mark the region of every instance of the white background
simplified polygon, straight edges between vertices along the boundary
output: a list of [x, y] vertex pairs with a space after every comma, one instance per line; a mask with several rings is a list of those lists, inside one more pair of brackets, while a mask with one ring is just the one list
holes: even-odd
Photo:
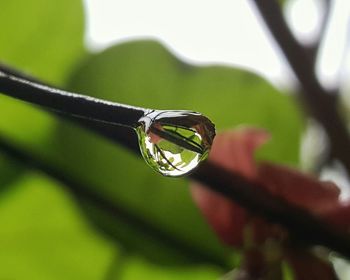
[[[87, 17], [87, 28], [86, 41], [91, 50], [100, 50], [118, 42], [140, 38], [153, 38], [162, 42], [172, 50], [177, 56], [192, 63], [201, 64], [219, 63], [247, 68], [264, 76], [277, 85], [288, 86], [292, 84], [293, 77], [280, 52], [271, 38], [250, 0], [124, 0], [85, 0]], [[327, 86], [333, 86], [339, 81], [339, 72], [344, 72], [346, 57], [343, 50], [347, 36], [347, 32], [350, 0], [333, 0], [334, 5], [331, 16], [331, 23], [327, 31], [326, 41], [323, 45], [318, 70], [322, 82]], [[316, 37], [322, 16], [322, 0], [290, 0], [285, 10], [286, 17], [297, 37], [303, 41], [310, 42]]]

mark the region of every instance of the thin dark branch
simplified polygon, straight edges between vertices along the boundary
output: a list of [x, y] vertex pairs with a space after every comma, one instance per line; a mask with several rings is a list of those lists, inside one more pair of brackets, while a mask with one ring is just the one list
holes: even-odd
[[[106, 123], [92, 120], [93, 119], [78, 118], [74, 116], [58, 112], [54, 112], [56, 116], [70, 121], [91, 130], [100, 135], [102, 135], [108, 139], [115, 142], [118, 138], [118, 143], [124, 147], [128, 148], [133, 151], [137, 151], [139, 146], [138, 144], [137, 137], [135, 137], [135, 131], [130, 129], [129, 127], [112, 125], [110, 123]], [[31, 82], [46, 85], [50, 87], [54, 86], [44, 83], [36, 78], [15, 69], [7, 65], [0, 63], [0, 72], [1, 72], [21, 78]]]
[[139, 119], [146, 113], [152, 110], [130, 106], [98, 99], [65, 91], [41, 84], [16, 76], [8, 74], [5, 72], [0, 72], [0, 92], [12, 97], [19, 99], [38, 105], [42, 106], [48, 109], [60, 112], [71, 116], [119, 125], [134, 127], [138, 124]]
[[[251, 211], [263, 217], [271, 222], [280, 224], [289, 230], [292, 236], [298, 240], [308, 245], [323, 245], [341, 254], [345, 257], [350, 258], [350, 239], [348, 235], [340, 232], [301, 209], [288, 204], [287, 202], [268, 193], [258, 184], [243, 177], [238, 174], [228, 171], [209, 162], [207, 162], [190, 175], [191, 178], [205, 184], [208, 188], [241, 205]], [[143, 234], [147, 234], [159, 240], [172, 247], [176, 247], [183, 252], [189, 252], [197, 258], [215, 263], [223, 267], [223, 263], [217, 263], [216, 259], [201, 251], [200, 249], [173, 238], [170, 234], [161, 231], [153, 225], [126, 211], [113, 202], [93, 190], [97, 189], [85, 182], [83, 183], [66, 174], [63, 173], [44, 160], [25, 151], [20, 149], [5, 139], [0, 137], [0, 149], [8, 155], [22, 163], [38, 169], [57, 180], [63, 183], [67, 188], [71, 192], [80, 199], [84, 199], [118, 219], [140, 230]]]
[[[350, 240], [349, 236], [333, 228], [301, 209], [290, 205], [286, 202], [266, 192], [262, 187], [231, 171], [228, 171], [209, 162], [205, 162], [195, 171], [189, 177], [204, 184], [210, 189], [220, 194], [272, 222], [280, 224], [289, 230], [292, 236], [309, 245], [324, 245], [350, 259]], [[126, 216], [125, 220], [145, 227], [146, 231], [167, 242], [169, 238], [166, 234], [157, 232], [154, 228], [148, 229], [148, 225], [133, 216], [130, 217], [110, 201], [99, 194], [91, 191], [94, 188], [87, 188], [85, 183], [83, 184], [66, 176], [47, 163], [19, 149], [5, 140], [0, 138], [0, 149], [21, 162], [26, 163], [39, 169], [56, 179], [64, 183], [72, 193], [81, 198], [85, 198], [113, 215], [117, 218]], [[107, 137], [117, 143], [124, 145], [126, 144], [123, 134], [119, 135], [118, 133], [113, 134], [107, 124], [101, 123], [101, 128], [98, 123], [85, 121], [83, 125]], [[132, 145], [127, 147], [132, 151], [139, 155], [139, 151], [137, 146]], [[180, 249], [185, 246], [180, 244]]]
[[165, 247], [168, 247], [182, 255], [192, 260], [211, 263], [216, 265], [224, 269], [229, 269], [229, 265], [222, 258], [222, 261], [205, 250], [191, 243], [173, 236], [171, 233], [156, 226], [150, 221], [146, 221], [138, 215], [127, 210], [116, 202], [98, 192], [94, 191], [100, 189], [93, 186], [89, 183], [78, 180], [66, 173], [64, 173], [45, 160], [24, 150], [23, 150], [1, 136], [0, 137], [0, 150], [8, 156], [18, 161], [18, 164], [23, 164], [33, 168], [37, 169], [63, 184], [64, 187], [80, 200], [86, 201], [109, 215], [125, 224], [144, 235], [148, 236], [151, 242], [158, 242], [163, 243]]
[[321, 221], [304, 210], [293, 206], [285, 201], [266, 192], [263, 187], [252, 181], [238, 175], [208, 162], [195, 171], [190, 177], [205, 184], [212, 190], [223, 195], [223, 196], [236, 202], [255, 213], [262, 216], [270, 222], [281, 224], [290, 232], [292, 237], [299, 241], [309, 245], [323, 245], [338, 252], [349, 259], [350, 255], [350, 236], [337, 230], [323, 221]]
[[332, 92], [329, 92], [322, 87], [316, 77], [312, 61], [306, 51], [294, 37], [286, 23], [279, 6], [276, 0], [253, 0], [266, 24], [285, 55], [290, 65], [298, 79], [303, 90], [301, 97], [312, 116], [323, 126], [330, 140], [331, 146], [331, 151], [332, 155], [340, 160], [344, 165], [350, 175], [350, 153], [346, 151], [350, 144], [350, 138], [345, 125], [337, 110], [336, 104], [332, 96]]
[[150, 122], [153, 121], [152, 117], [172, 114], [178, 113], [177, 118], [174, 118], [176, 123], [178, 119], [190, 121], [194, 124], [204, 123], [207, 128], [212, 130], [212, 138], [215, 134], [215, 128], [208, 118], [198, 113], [184, 110], [172, 111], [157, 110], [137, 107], [108, 101], [74, 93], [48, 86], [28, 78], [12, 69], [8, 69], [0, 64], [0, 92], [12, 97], [38, 105], [42, 106], [57, 113], [63, 114], [69, 117], [82, 119], [86, 121], [106, 123], [106, 125], [117, 126], [126, 126], [132, 128], [136, 128], [142, 123], [147, 122], [150, 130], [155, 134], [186, 149], [203, 154], [206, 149], [198, 149], [198, 146], [188, 141], [184, 138], [153, 127]]
[[306, 46], [311, 56], [311, 60], [312, 60], [314, 66], [315, 66], [317, 58], [320, 48], [321, 45], [325, 36], [326, 31], [328, 26], [331, 13], [332, 4], [332, 0], [324, 0], [324, 12], [322, 16], [319, 32], [315, 41], [311, 46]]
[[[8, 75], [15, 76], [30, 81], [34, 83], [39, 83], [43, 84], [42, 81], [22, 71], [20, 71], [6, 64], [0, 62], [0, 72], [2, 72]], [[45, 83], [46, 86], [52, 87], [52, 85]]]

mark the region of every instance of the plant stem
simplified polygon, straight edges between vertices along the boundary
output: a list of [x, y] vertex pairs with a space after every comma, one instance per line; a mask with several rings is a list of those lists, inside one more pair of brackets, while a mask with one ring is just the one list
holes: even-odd
[[[200, 182], [213, 191], [222, 195], [231, 201], [236, 203], [271, 222], [279, 224], [285, 227], [294, 237], [308, 245], [323, 245], [333, 250], [350, 259], [350, 237], [310, 214], [304, 210], [294, 206], [281, 199], [270, 194], [256, 183], [245, 178], [235, 172], [226, 170], [209, 162], [205, 162], [199, 168], [189, 175], [189, 177]], [[157, 238], [164, 239], [168, 242], [169, 237], [155, 230], [151, 227], [133, 216], [129, 216], [107, 199], [100, 196], [100, 194], [91, 192], [94, 187], [87, 187], [87, 183], [82, 183], [72, 179], [61, 172], [47, 162], [24, 151], [4, 139], [0, 137], [0, 150], [23, 163], [25, 163], [42, 171], [65, 184], [68, 189], [79, 198], [85, 199], [114, 216], [124, 219], [126, 214], [126, 220], [141, 226], [143, 232], [149, 232]], [[127, 146], [131, 151], [139, 155], [139, 151], [136, 145], [129, 145], [130, 141], [133, 137], [129, 134], [121, 133], [119, 134], [114, 131], [119, 127], [113, 127], [113, 131], [111, 131], [111, 125], [107, 123], [100, 123], [88, 120], [82, 119], [83, 125], [103, 135], [117, 143]], [[0, 70], [4, 71], [4, 69], [0, 64]], [[186, 247], [182, 243], [181, 248]]]
[[[268, 221], [282, 225], [288, 230], [293, 238], [308, 245], [322, 245], [329, 248], [350, 259], [350, 238], [348, 234], [341, 232], [302, 209], [291, 205], [287, 202], [269, 193], [262, 187], [253, 181], [249, 180], [234, 172], [225, 169], [209, 162], [205, 162], [188, 177], [200, 182], [212, 191], [222, 195], [229, 200], [240, 205], [255, 214], [263, 217]], [[166, 232], [161, 231], [137, 216], [126, 211], [109, 198], [106, 198], [93, 190], [98, 188], [72, 178], [43, 159], [17, 147], [4, 138], [0, 136], [0, 150], [18, 161], [19, 163], [28, 165], [42, 171], [53, 178], [64, 184], [67, 189], [74, 194], [77, 198], [85, 200], [114, 217], [140, 230], [142, 233], [173, 246], [179, 250], [185, 252], [190, 252], [193, 257], [204, 260], [209, 261], [224, 267], [224, 262], [219, 263], [215, 257], [206, 255], [204, 252], [200, 252], [193, 244], [187, 244], [175, 239]]]
[[304, 45], [304, 48], [309, 52], [312, 63], [315, 68], [317, 58], [323, 39], [324, 39], [327, 27], [328, 27], [331, 14], [331, 10], [333, 6], [332, 0], [324, 0], [324, 4], [323, 2], [324, 8], [324, 12], [322, 16], [319, 31], [316, 38], [315, 42], [312, 43], [308, 45]]
[[[75, 118], [79, 118], [91, 121], [99, 122], [114, 126], [116, 125], [134, 128], [140, 125], [140, 119], [150, 113], [159, 112], [163, 112], [160, 110], [155, 110], [131, 106], [107, 101], [66, 91], [45, 85], [22, 75], [18, 75], [18, 71], [11, 71], [7, 72], [6, 68], [1, 71], [4, 67], [0, 65], [0, 92], [7, 94], [9, 96], [42, 106], [54, 111], [68, 115]], [[157, 135], [186, 149], [202, 154], [204, 150], [190, 142], [184, 137], [180, 137], [155, 128], [151, 126], [150, 131]], [[211, 123], [208, 119], [203, 116], [204, 119]], [[214, 125], [212, 128], [215, 131]]]
[[315, 74], [312, 60], [305, 50], [296, 39], [291, 32], [283, 16], [278, 3], [274, 0], [253, 0], [267, 26], [282, 50], [290, 65], [298, 79], [303, 89], [301, 96], [303, 101], [311, 114], [325, 129], [331, 144], [331, 151], [332, 155], [340, 160], [344, 165], [349, 175], [350, 173], [350, 153], [347, 151], [350, 144], [350, 138], [346, 127], [342, 119], [337, 110], [336, 104], [334, 99], [333, 92], [328, 91], [321, 86]]
[[[79, 201], [84, 201], [88, 203], [93, 207], [97, 208], [110, 217], [122, 223], [126, 227], [140, 233], [140, 235], [147, 236], [149, 242], [160, 243], [174, 252], [181, 255], [189, 260], [195, 260], [200, 262], [211, 263], [227, 271], [230, 267], [224, 258], [210, 253], [197, 244], [173, 235], [171, 232], [158, 226], [151, 221], [144, 218], [133, 211], [126, 208], [121, 205], [113, 198], [94, 190], [100, 190], [101, 188], [81, 179], [77, 179], [67, 172], [63, 172], [51, 163], [39, 156], [20, 148], [11, 141], [0, 135], [0, 151], [5, 155], [12, 158], [20, 164], [39, 170], [45, 174], [56, 180]], [[135, 153], [139, 154], [138, 150], [134, 150]]]
[[131, 127], [137, 126], [139, 120], [143, 115], [151, 110], [107, 101], [73, 93], [43, 85], [26, 79], [2, 72], [0, 72], [0, 92], [12, 97], [20, 99], [56, 111], [76, 117], [108, 123], [115, 125], [119, 125]]
[[[110, 123], [95, 121], [91, 119], [79, 118], [69, 115], [55, 112], [57, 116], [61, 118], [66, 119], [90, 130], [100, 135], [102, 135], [108, 139], [121, 145], [133, 151], [138, 151], [139, 147], [136, 135], [134, 130], [132, 130], [128, 127], [124, 126], [119, 126], [111, 125]], [[0, 63], [0, 72], [20, 78], [35, 83], [37, 83], [51, 87], [51, 86], [35, 78], [9, 66], [4, 64]]]
[[350, 236], [346, 233], [341, 232], [332, 226], [309, 213], [305, 210], [290, 204], [286, 201], [269, 193], [261, 186], [257, 183], [249, 180], [232, 171], [229, 171], [210, 162], [206, 162], [189, 176], [205, 185], [214, 192], [219, 193], [224, 197], [235, 202], [256, 214], [262, 216], [270, 222], [282, 225], [287, 229], [293, 238], [307, 245], [323, 245], [339, 253], [348, 258], [350, 257]]

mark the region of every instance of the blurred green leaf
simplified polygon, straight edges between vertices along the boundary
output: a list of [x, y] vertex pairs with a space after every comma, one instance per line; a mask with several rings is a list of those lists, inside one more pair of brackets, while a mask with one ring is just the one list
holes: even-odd
[[[46, 0], [14, 0], [10, 1], [2, 1], [0, 12], [0, 25], [4, 28], [0, 34], [0, 63], [6, 63], [41, 79], [59, 84], [63, 84], [69, 74], [72, 67], [85, 52], [83, 46], [83, 33], [84, 25], [82, 4], [80, 0], [64, 0], [60, 1]], [[42, 111], [21, 102], [4, 96], [0, 96], [0, 132], [20, 140], [27, 144], [32, 144], [38, 146], [45, 145], [55, 126], [56, 120]], [[1, 174], [0, 189], [4, 188], [7, 182], [20, 171], [16, 165], [7, 161], [0, 156], [0, 170]]]
[[284, 5], [286, 1], [284, 0], [278, 0], [278, 2], [280, 5]]
[[[141, 41], [122, 44], [109, 49], [100, 54], [94, 55], [83, 64], [72, 77], [71, 89], [76, 91], [106, 99], [141, 106], [162, 109], [188, 109], [202, 112], [211, 118], [220, 130], [244, 124], [261, 126], [272, 132], [273, 139], [261, 152], [261, 158], [293, 164], [297, 164], [299, 140], [302, 127], [301, 118], [291, 98], [282, 94], [264, 80], [249, 72], [221, 66], [196, 67], [183, 63], [170, 54], [164, 47], [154, 41]], [[145, 221], [168, 233], [174, 238], [210, 256], [224, 265], [227, 251], [222, 247], [197, 210], [190, 197], [187, 180], [166, 178], [154, 173], [141, 159], [136, 158], [123, 148], [113, 144], [73, 125], [66, 125], [59, 128], [55, 142], [61, 147], [53, 158], [57, 165], [98, 187], [98, 191], [112, 199], [126, 210], [137, 214]], [[143, 236], [143, 232], [136, 231], [102, 213], [97, 213], [96, 209], [88, 209], [90, 214], [102, 230], [123, 241], [126, 246], [142, 253], [153, 260], [163, 262], [171, 259], [173, 264], [177, 256], [171, 258], [175, 244], [157, 245], [160, 240], [149, 241]], [[194, 252], [186, 249], [182, 254], [189, 259]]]
[[[221, 271], [218, 271], [217, 268], [208, 266], [186, 267], [162, 267], [152, 264], [146, 262], [142, 259], [134, 257], [133, 258], [129, 258], [121, 273], [122, 276], [121, 279], [125, 280], [143, 279], [144, 280], [150, 279], [153, 280], [161, 280], [165, 279], [170, 280], [208, 280], [219, 279], [222, 275]], [[121, 278], [111, 278], [114, 279], [119, 279]]]
[[[59, 185], [38, 175], [19, 175], [23, 167], [0, 154], [0, 191], [6, 187], [9, 191], [2, 194], [0, 208], [1, 229], [0, 234], [0, 279], [103, 279], [113, 253], [111, 248], [115, 246], [96, 234], [87, 224], [71, 199], [64, 193]], [[83, 12], [81, 0], [50, 1], [44, 0], [14, 0], [1, 3], [0, 16], [0, 24], [7, 29], [0, 33], [0, 62], [16, 67], [43, 80], [62, 85], [68, 76], [72, 67], [85, 53], [83, 46]], [[57, 120], [45, 112], [25, 103], [0, 95], [0, 133], [21, 142], [31, 149], [46, 147], [55, 130]]]
[[[225, 269], [229, 268], [228, 262], [225, 258], [225, 254], [219, 255], [212, 255], [213, 250], [207, 251], [199, 246], [179, 237], [168, 229], [160, 226], [158, 221], [153, 221], [144, 217], [129, 207], [125, 207], [116, 215], [111, 215], [111, 212], [96, 206], [89, 201], [80, 201], [86, 213], [100, 230], [112, 238], [125, 249], [129, 253], [139, 255], [146, 256], [149, 261], [162, 265], [191, 265], [198, 262], [203, 263], [209, 263]], [[121, 206], [120, 202], [115, 202], [119, 209]]]
[[73, 200], [62, 190], [62, 186], [36, 173], [25, 173], [27, 174], [10, 187], [16, 191], [8, 192], [2, 198], [0, 206], [0, 219], [1, 223], [0, 238], [0, 279], [34, 279], [38, 280], [85, 279], [98, 280], [102, 279], [108, 269], [114, 246], [107, 240], [96, 234], [85, 220]]
[[17, 179], [17, 177], [20, 168], [18, 167], [16, 162], [11, 161], [0, 153], [0, 170], [1, 174], [0, 179], [0, 195], [1, 195], [3, 191], [7, 190], [7, 186], [9, 186], [13, 181]]
[[10, 1], [2, 1], [0, 12], [0, 25], [7, 28], [0, 35], [0, 62], [7, 63], [44, 80], [58, 84], [62, 84], [68, 76], [71, 68], [75, 63], [77, 58], [80, 58], [85, 53], [83, 45], [84, 19], [83, 12], [82, 1], [78, 0], [63, 0], [59, 1], [49, 0], [12, 0]]
[[283, 8], [284, 4], [285, 6], [288, 1], [289, 3], [289, 0], [278, 0], [278, 2], [282, 7]]

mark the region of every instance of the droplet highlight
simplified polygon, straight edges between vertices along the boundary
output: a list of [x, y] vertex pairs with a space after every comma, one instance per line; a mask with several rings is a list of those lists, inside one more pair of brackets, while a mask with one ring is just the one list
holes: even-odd
[[139, 120], [139, 125], [136, 129], [139, 139], [139, 146], [144, 159], [154, 170], [166, 176], [182, 176], [190, 172], [197, 167], [200, 162], [206, 159], [210, 150], [215, 134], [215, 126], [208, 118], [199, 113], [188, 111], [164, 111], [156, 110], [148, 113]]

